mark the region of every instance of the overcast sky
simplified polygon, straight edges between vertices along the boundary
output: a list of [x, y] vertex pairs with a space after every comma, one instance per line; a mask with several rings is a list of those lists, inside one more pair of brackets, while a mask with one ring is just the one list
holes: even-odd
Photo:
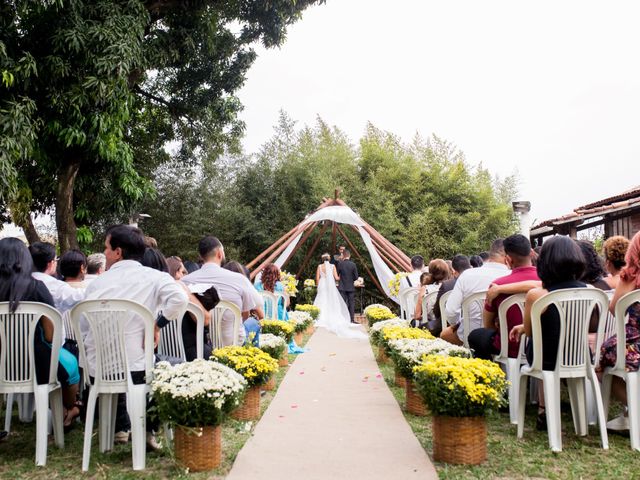
[[317, 115], [346, 132], [355, 144], [362, 135], [368, 121], [409, 141], [417, 131], [425, 138], [434, 133], [456, 144], [473, 164], [481, 163], [493, 173], [505, 176], [518, 171], [521, 179], [520, 199], [532, 201], [532, 219], [542, 220], [566, 214], [576, 207], [616, 194], [640, 184], [640, 60], [640, 1], [538, 1], [534, 2], [482, 0], [327, 0], [326, 4], [306, 9], [301, 20], [290, 28], [285, 45], [275, 50], [258, 49], [259, 55], [239, 96], [245, 106], [243, 117], [247, 125], [244, 148], [250, 154], [271, 136], [281, 108], [301, 125], [313, 124]]

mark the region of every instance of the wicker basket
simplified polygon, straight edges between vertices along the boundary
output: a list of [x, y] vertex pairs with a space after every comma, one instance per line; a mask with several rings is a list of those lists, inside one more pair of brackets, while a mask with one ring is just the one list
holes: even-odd
[[221, 426], [216, 426], [196, 427], [192, 428], [188, 427], [177, 426], [174, 430], [174, 446], [176, 461], [183, 466], [193, 472], [208, 471], [217, 468], [221, 463], [222, 452], [221, 441]]
[[244, 398], [243, 403], [234, 410], [231, 414], [232, 417], [238, 420], [257, 420], [260, 415], [260, 386], [254, 386], [249, 388]]
[[285, 349], [282, 355], [279, 359], [278, 361], [278, 365], [281, 367], [284, 367], [289, 365], [288, 358], [288, 346], [285, 345]]
[[434, 416], [432, 421], [433, 429], [433, 448], [434, 460], [447, 463], [476, 465], [485, 462], [487, 455], [487, 433], [485, 416], [467, 417]]
[[385, 351], [383, 346], [379, 346], [378, 349], [378, 360], [379, 362], [384, 364], [388, 363], [390, 359], [389, 358]]
[[260, 389], [267, 391], [271, 391], [275, 389], [276, 385], [276, 383], [275, 376], [273, 376], [269, 379], [270, 380], [260, 387], [262, 388]]
[[296, 332], [294, 336], [294, 340], [296, 345], [301, 346], [303, 341], [304, 336], [303, 332]]
[[395, 380], [394, 378], [395, 385], [401, 388], [406, 388], [406, 378], [403, 376], [396, 370], [395, 373]]
[[415, 386], [412, 380], [406, 379], [405, 383], [406, 407], [406, 411], [414, 415], [419, 416], [427, 416], [427, 409], [422, 397], [419, 396], [415, 389]]

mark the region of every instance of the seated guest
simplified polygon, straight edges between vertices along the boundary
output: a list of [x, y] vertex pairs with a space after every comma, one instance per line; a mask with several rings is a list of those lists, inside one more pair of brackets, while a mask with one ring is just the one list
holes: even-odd
[[51, 294], [53, 298], [56, 308], [62, 313], [72, 308], [75, 304], [84, 299], [84, 289], [77, 288], [73, 288], [65, 282], [61, 281], [54, 277], [57, 269], [57, 259], [54, 245], [43, 242], [34, 242], [29, 248], [33, 263], [34, 269], [32, 275], [34, 278], [43, 282]]
[[[31, 275], [33, 268], [33, 262], [29, 251], [21, 240], [14, 238], [5, 238], [0, 240], [0, 301], [9, 303], [9, 310], [14, 313], [21, 302], [39, 302], [55, 307], [55, 303], [51, 294], [43, 282], [36, 279]], [[80, 378], [78, 363], [76, 357], [63, 347], [59, 352], [59, 363], [57, 369], [57, 377], [62, 387], [63, 404], [66, 410], [64, 421], [64, 427], [71, 427], [73, 419], [80, 414], [80, 406], [76, 400]], [[53, 324], [50, 319], [43, 316], [36, 326], [34, 337], [34, 352], [36, 380], [38, 384], [47, 384], [49, 380], [51, 355], [51, 342], [53, 338]]]
[[[509, 338], [510, 342], [519, 343], [522, 333], [526, 334], [530, 340], [532, 336], [531, 317], [530, 313], [532, 305], [540, 298], [552, 291], [568, 288], [587, 288], [586, 284], [580, 280], [585, 268], [585, 260], [580, 248], [576, 242], [567, 236], [556, 236], [544, 242], [538, 260], [536, 269], [543, 286], [530, 289], [526, 296], [524, 320], [522, 325], [517, 325], [510, 331]], [[559, 312], [555, 306], [551, 304], [541, 315], [543, 370], [555, 370], [560, 330]], [[546, 429], [546, 421], [542, 388], [539, 389], [539, 408], [537, 424], [538, 429]], [[531, 366], [533, 359], [533, 342], [529, 341], [525, 348], [528, 362]]]
[[420, 255], [413, 255], [411, 259], [412, 272], [407, 275], [401, 285], [401, 289], [416, 287], [420, 287], [420, 278], [424, 270], [425, 265], [424, 262], [424, 258]]
[[470, 258], [470, 263], [473, 268], [477, 268], [481, 267], [484, 263], [484, 262], [481, 256], [477, 255], [472, 255]]
[[104, 273], [106, 265], [106, 256], [102, 253], [95, 253], [87, 256], [87, 271], [85, 277], [85, 282], [89, 282], [94, 279], [99, 275]]
[[607, 291], [611, 289], [609, 285], [604, 278], [606, 274], [601, 260], [594, 248], [591, 242], [584, 240], [579, 240], [577, 242], [585, 259], [585, 269], [580, 280], [587, 284], [599, 289]]
[[[474, 351], [475, 357], [491, 360], [493, 355], [500, 353], [500, 334], [498, 318], [498, 310], [500, 305], [509, 295], [501, 294], [492, 300], [485, 302], [483, 316], [483, 328], [479, 328], [469, 333], [468, 339], [470, 348]], [[512, 269], [511, 274], [494, 280], [494, 284], [501, 285], [533, 280], [539, 281], [536, 268], [531, 265], [531, 246], [529, 240], [523, 235], [518, 234], [505, 238], [504, 246], [506, 265]], [[516, 325], [521, 325], [523, 321], [521, 309], [514, 304], [507, 312], [507, 333]], [[519, 347], [519, 343], [509, 342], [508, 357], [517, 358]]]
[[89, 284], [84, 281], [87, 265], [87, 258], [81, 251], [73, 249], [64, 253], [60, 259], [58, 266], [60, 274], [65, 282], [74, 288], [80, 288], [84, 289]]
[[440, 300], [443, 294], [454, 289], [455, 284], [461, 273], [470, 268], [472, 268], [467, 256], [458, 254], [454, 256], [451, 262], [451, 269], [453, 273], [450, 279], [444, 281], [438, 290], [433, 309], [434, 320], [429, 320], [428, 329], [434, 336], [439, 337], [442, 331], [442, 313], [440, 309]]
[[[228, 301], [236, 305], [242, 313], [242, 319], [246, 320], [249, 316], [251, 310], [257, 310], [262, 317], [262, 305], [256, 305], [255, 300], [254, 287], [244, 275], [224, 269], [220, 266], [225, 262], [224, 246], [216, 237], [208, 236], [200, 240], [198, 248], [200, 255], [204, 263], [200, 269], [182, 278], [182, 282], [188, 285], [197, 284], [205, 284], [215, 287], [221, 300]], [[234, 318], [228, 310], [222, 318], [222, 344], [228, 345], [238, 342], [242, 344], [245, 339], [245, 329], [241, 328], [238, 332], [234, 331]]]
[[434, 259], [429, 264], [428, 269], [429, 273], [423, 273], [420, 280], [421, 286], [417, 299], [414, 314], [414, 318], [417, 324], [424, 323], [434, 319], [433, 312], [433, 303], [428, 307], [429, 315], [429, 319], [422, 319], [422, 302], [424, 297], [428, 294], [438, 291], [444, 281], [448, 280], [450, 276], [448, 264], [443, 259]]
[[[441, 338], [457, 345], [463, 345], [464, 328], [460, 319], [462, 304], [466, 298], [475, 293], [487, 290], [492, 281], [509, 273], [509, 269], [505, 266], [505, 258], [502, 238], [492, 242], [488, 261], [480, 267], [467, 270], [460, 275], [445, 306], [445, 316], [450, 326], [444, 329], [441, 334]], [[482, 308], [472, 304], [470, 311], [470, 330], [482, 327]]]
[[169, 273], [174, 279], [178, 281], [183, 277], [188, 274], [188, 273], [180, 257], [175, 256], [171, 256], [166, 259], [167, 264], [169, 269]]
[[[279, 268], [274, 264], [269, 264], [264, 267], [260, 281], [256, 282], [255, 287], [257, 291], [265, 291], [285, 295], [285, 290], [284, 286], [280, 280], [281, 273]], [[276, 319], [281, 320], [288, 320], [288, 317], [286, 301], [283, 297], [279, 297], [277, 309], [277, 312], [267, 312], [267, 304], [264, 302], [264, 311], [273, 315], [277, 315]]]
[[604, 242], [603, 249], [605, 261], [605, 267], [609, 275], [605, 279], [611, 289], [615, 289], [617, 286], [622, 268], [626, 265], [625, 258], [626, 253], [629, 246], [629, 240], [622, 236], [614, 236], [609, 238]]
[[[188, 296], [184, 288], [166, 273], [144, 266], [140, 263], [145, 255], [145, 242], [143, 234], [138, 228], [127, 225], [117, 225], [109, 228], [106, 233], [105, 246], [106, 265], [107, 271], [91, 282], [86, 291], [87, 300], [114, 299], [132, 300], [144, 305], [153, 313], [161, 312], [168, 320], [174, 320], [185, 311], [188, 303]], [[132, 314], [125, 326], [126, 347], [129, 367], [133, 383], [140, 384], [145, 382], [144, 322], [137, 316]], [[124, 395], [119, 395], [116, 419], [116, 431], [115, 442], [126, 443], [129, 437], [130, 421], [126, 412], [126, 401]], [[90, 330], [85, 326], [85, 334], [84, 341], [89, 374], [95, 376], [96, 342]], [[152, 449], [158, 446], [152, 431], [155, 425], [151, 422], [147, 422], [148, 433], [147, 442]]]
[[[617, 302], [626, 294], [632, 291], [640, 289], [640, 232], [635, 234], [630, 243], [626, 252], [625, 260], [626, 264], [620, 272], [620, 277], [610, 304], [610, 311], [614, 313]], [[626, 348], [625, 369], [630, 372], [637, 372], [640, 366], [640, 307], [640, 303], [636, 302], [627, 309], [628, 321], [625, 327], [626, 337]], [[617, 358], [617, 336], [614, 335], [603, 342], [599, 370], [615, 365]], [[627, 395], [625, 381], [614, 375], [611, 390], [613, 397], [627, 406]], [[616, 431], [629, 429], [628, 413], [625, 406], [624, 413], [607, 423], [607, 428]]]
[[185, 269], [187, 273], [184, 275], [192, 273], [196, 271], [201, 268], [201, 267], [202, 266], [195, 262], [189, 260], [185, 260], [183, 263]]
[[[247, 340], [248, 343], [250, 338], [252, 344], [257, 347], [259, 346], [259, 339], [261, 330], [260, 321], [262, 313], [255, 310], [251, 310], [248, 317], [243, 322]], [[239, 273], [243, 275], [250, 280], [250, 273], [248, 269], [237, 261], [229, 261], [224, 264], [225, 269]], [[254, 287], [253, 292], [255, 296], [255, 301], [256, 305], [262, 305], [262, 297]]]

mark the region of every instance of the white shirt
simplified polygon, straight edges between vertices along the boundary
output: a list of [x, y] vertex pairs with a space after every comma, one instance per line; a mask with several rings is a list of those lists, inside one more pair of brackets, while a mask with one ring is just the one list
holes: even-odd
[[[110, 269], [94, 279], [86, 289], [86, 300], [109, 299], [116, 299], [133, 300], [147, 307], [155, 317], [161, 311], [168, 320], [175, 320], [185, 312], [189, 299], [184, 289], [167, 273], [142, 266], [139, 262], [131, 260], [121, 260], [112, 265]], [[141, 371], [145, 369], [143, 341], [144, 341], [144, 322], [137, 315], [132, 315], [125, 328], [127, 354], [130, 371]], [[95, 342], [87, 326], [82, 330], [85, 334], [84, 340], [90, 376], [95, 373]]]
[[53, 297], [56, 309], [63, 313], [71, 308], [77, 303], [85, 299], [85, 290], [81, 288], [74, 288], [67, 283], [59, 280], [50, 275], [40, 272], [33, 272], [32, 277], [43, 282]]
[[[200, 269], [182, 278], [181, 281], [188, 285], [191, 284], [202, 284], [211, 285], [215, 287], [221, 300], [228, 301], [238, 306], [241, 312], [245, 312], [262, 306], [262, 299], [257, 296], [254, 287], [249, 280], [243, 275], [239, 273], [224, 269], [215, 263], [205, 263]], [[228, 345], [233, 342], [233, 318], [230, 312], [226, 312], [223, 318], [222, 333], [222, 337], [223, 344]], [[237, 332], [239, 339], [242, 343], [246, 335], [243, 327]]]
[[[463, 301], [472, 294], [482, 291], [487, 290], [492, 282], [496, 279], [509, 274], [510, 270], [503, 264], [489, 261], [483, 264], [483, 266], [478, 268], [470, 268], [464, 271], [459, 277], [445, 305], [445, 315], [450, 325], [454, 325], [460, 322], [461, 309]], [[477, 305], [472, 305], [470, 311], [470, 329], [473, 330], [482, 326], [482, 308]], [[462, 341], [463, 335], [463, 325], [461, 324], [457, 331], [458, 336]]]
[[[401, 284], [401, 289], [420, 287], [420, 278], [422, 274], [422, 270], [414, 270], [410, 272]], [[407, 277], [411, 284], [410, 286], [407, 280]]]

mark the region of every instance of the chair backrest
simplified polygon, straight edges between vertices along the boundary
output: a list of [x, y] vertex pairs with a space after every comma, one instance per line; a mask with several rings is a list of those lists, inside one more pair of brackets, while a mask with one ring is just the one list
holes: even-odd
[[9, 302], [0, 302], [0, 393], [24, 393], [33, 392], [36, 384], [34, 349], [34, 337], [37, 325], [43, 316], [47, 318], [53, 323], [53, 333], [49, 375], [49, 384], [57, 384], [57, 366], [62, 340], [62, 320], [61, 315], [54, 307], [38, 302], [20, 302], [15, 312], [10, 313]]
[[285, 320], [286, 310], [287, 304], [289, 300], [288, 299], [288, 295], [281, 293], [277, 292], [273, 294], [277, 297], [276, 298], [277, 305], [282, 305], [282, 310], [283, 314], [281, 316], [280, 314], [280, 310], [279, 306], [276, 310], [277, 318], [279, 320]]
[[441, 318], [441, 327], [443, 331], [447, 326], [446, 310], [446, 304], [448, 299], [452, 292], [452, 290], [450, 290], [446, 292], [440, 297], [439, 303]]
[[480, 316], [482, 316], [482, 309], [483, 311], [487, 290], [478, 292], [472, 294], [463, 300], [462, 305], [463, 340], [464, 347], [468, 347], [468, 337], [471, 327], [471, 320], [472, 316], [480, 311]]
[[[182, 324], [184, 320], [184, 314], [180, 314], [176, 321], [171, 321], [164, 327], [160, 330], [160, 338], [158, 344], [158, 353], [164, 355], [179, 358], [186, 362], [186, 356], [182, 332]], [[190, 313], [195, 316], [196, 322], [196, 343], [198, 353], [196, 358], [202, 358], [204, 331], [204, 316], [201, 307], [191, 302], [188, 305], [185, 313]], [[187, 317], [186, 321], [193, 321]]]
[[405, 309], [408, 321], [413, 319], [420, 289], [415, 287], [413, 287], [409, 289], [408, 288], [404, 296]]
[[425, 294], [422, 300], [422, 321], [425, 322], [428, 320], [428, 316], [432, 311], [435, 305], [435, 300], [438, 294], [438, 290]]
[[151, 312], [143, 305], [130, 300], [114, 299], [103, 300], [86, 300], [79, 303], [71, 310], [71, 319], [78, 341], [82, 364], [87, 365], [84, 339], [79, 333], [84, 330], [91, 333], [95, 346], [95, 358], [94, 375], [96, 384], [100, 384], [102, 389], [112, 387], [116, 389], [125, 388], [130, 380], [129, 360], [127, 354], [125, 328], [134, 315], [143, 320], [144, 330], [143, 337], [145, 365], [145, 378], [147, 383], [151, 383], [154, 360], [154, 334], [155, 320]]
[[633, 304], [640, 301], [640, 290], [635, 290], [624, 295], [616, 302], [615, 309], [617, 344], [615, 369], [623, 371], [625, 370], [626, 362], [626, 325], [628, 321], [627, 309]]
[[242, 315], [240, 309], [233, 303], [226, 301], [220, 301], [213, 310], [211, 310], [212, 317], [209, 329], [212, 345], [214, 349], [219, 348], [224, 346], [222, 334], [222, 321], [224, 314], [233, 315], [234, 320], [232, 345], [238, 345], [239, 343], [238, 336], [239, 330], [242, 326]]
[[267, 291], [261, 291], [259, 292], [263, 299], [264, 308], [264, 312], [265, 318], [272, 319], [278, 319], [278, 297], [274, 293]]
[[400, 290], [398, 297], [400, 305], [400, 309], [401, 313], [400, 318], [407, 320], [411, 320], [413, 315], [413, 310], [409, 310], [408, 302], [410, 297], [414, 297], [412, 303], [415, 310], [415, 297], [419, 291], [419, 287], [408, 287]]
[[[593, 357], [593, 361], [594, 365], [598, 365], [601, 357], [601, 346], [607, 339], [616, 333], [616, 329], [617, 321], [615, 315], [608, 310], [607, 310], [604, 322], [600, 322], [598, 326], [595, 349]], [[611, 301], [614, 291], [610, 289], [609, 291], [605, 291], [610, 301]]]
[[62, 336], [63, 344], [66, 339], [77, 340], [76, 336], [71, 324], [71, 320], [70, 311], [66, 310], [62, 315], [62, 323], [63, 329]]
[[[507, 312], [512, 308], [519, 308], [521, 312], [522, 318], [524, 318], [524, 307], [526, 294], [522, 293], [523, 294], [515, 294], [508, 297], [502, 301], [499, 307], [498, 312], [500, 339], [500, 352], [497, 359], [506, 360], [508, 357], [508, 349], [509, 339], [508, 341], [509, 332], [507, 320]], [[522, 352], [520, 348], [520, 355]]]
[[531, 312], [532, 337], [534, 352], [532, 369], [541, 371], [543, 366], [542, 345], [541, 316], [546, 309], [553, 305], [557, 308], [560, 323], [559, 338], [555, 370], [563, 376], [584, 375], [587, 364], [591, 365], [591, 359], [588, 338], [589, 325], [592, 314], [597, 306], [600, 316], [599, 323], [604, 321], [609, 303], [608, 297], [602, 290], [591, 288], [575, 288], [552, 291], [540, 298], [532, 305]]

